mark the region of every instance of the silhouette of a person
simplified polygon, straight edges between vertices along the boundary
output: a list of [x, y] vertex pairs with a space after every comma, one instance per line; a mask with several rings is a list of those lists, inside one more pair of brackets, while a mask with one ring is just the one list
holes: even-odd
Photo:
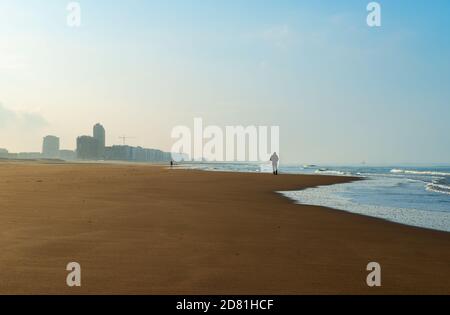
[[271, 163], [272, 161], [273, 173], [274, 175], [278, 175], [278, 166], [279, 158], [276, 152], [275, 151], [271, 157], [270, 158]]

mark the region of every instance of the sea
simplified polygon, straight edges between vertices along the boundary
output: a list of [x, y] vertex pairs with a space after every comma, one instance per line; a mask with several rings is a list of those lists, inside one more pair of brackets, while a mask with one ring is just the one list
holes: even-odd
[[[450, 232], [450, 166], [369, 166], [365, 165], [351, 166], [303, 165], [280, 165], [279, 173], [292, 174], [305, 174], [347, 176], [356, 176], [362, 180], [348, 183], [325, 186], [297, 191], [285, 191], [279, 193], [299, 204], [324, 206], [335, 209], [383, 219], [407, 225]], [[188, 168], [209, 171], [213, 171], [271, 173], [271, 163], [194, 163], [182, 165], [183, 168]]]

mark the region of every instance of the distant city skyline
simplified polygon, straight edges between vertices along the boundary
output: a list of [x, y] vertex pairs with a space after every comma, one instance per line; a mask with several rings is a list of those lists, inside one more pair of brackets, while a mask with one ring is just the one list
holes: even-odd
[[[35, 159], [56, 159], [68, 161], [116, 161], [139, 162], [167, 162], [172, 161], [173, 153], [167, 152], [154, 148], [144, 148], [140, 146], [118, 145], [106, 146], [105, 137], [106, 139], [106, 131], [102, 124], [98, 123], [92, 127], [92, 135], [81, 135], [76, 138], [76, 146], [75, 150], [60, 149], [60, 138], [53, 135], [48, 135], [42, 138], [42, 150], [39, 152], [26, 151], [22, 152], [10, 152], [8, 149], [0, 147], [0, 159], [8, 159], [13, 160], [18, 159], [22, 160]], [[176, 154], [174, 156], [180, 160], [187, 160], [187, 156]]]
[[428, 1], [381, 1], [382, 27], [370, 28], [366, 22], [368, 0], [357, 0], [326, 2], [292, 0], [246, 1], [219, 1], [183, 0], [161, 1], [81, 1], [82, 23], [80, 28], [71, 28], [66, 25], [67, 1], [3, 0], [0, 4], [0, 147], [13, 152], [39, 152], [45, 135], [57, 135], [60, 139], [60, 148], [74, 150], [78, 135], [91, 133], [93, 124], [100, 121], [109, 128], [105, 140], [107, 145], [121, 144], [119, 137], [125, 135], [136, 137], [128, 140], [130, 145], [157, 148], [167, 152], [172, 147], [171, 130], [178, 125], [191, 126], [194, 117], [201, 117], [207, 125], [255, 125], [280, 126], [280, 155], [282, 163], [329, 164], [428, 164], [433, 163], [450, 164], [450, 88], [450, 2], [444, 0]]

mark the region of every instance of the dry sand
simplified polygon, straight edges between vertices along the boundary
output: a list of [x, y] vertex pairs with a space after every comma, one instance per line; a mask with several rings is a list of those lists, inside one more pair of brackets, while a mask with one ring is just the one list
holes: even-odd
[[[2, 163], [0, 170], [0, 294], [28, 293], [93, 294], [320, 294], [438, 293], [450, 294], [450, 233], [420, 229], [321, 207], [297, 205], [274, 192], [348, 181], [342, 177], [321, 176], [220, 173], [169, 169], [155, 166], [88, 164]], [[368, 288], [366, 284], [366, 265], [373, 260], [382, 265], [382, 288]], [[82, 269], [82, 288], [66, 287], [66, 264], [72, 261], [80, 262]]]

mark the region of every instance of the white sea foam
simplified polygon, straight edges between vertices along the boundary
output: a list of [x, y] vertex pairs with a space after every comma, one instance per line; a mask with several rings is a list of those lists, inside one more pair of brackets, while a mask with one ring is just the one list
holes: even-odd
[[450, 196], [450, 186], [433, 183], [430, 183], [426, 185], [426, 189], [429, 191], [446, 194], [449, 194]]
[[316, 174], [326, 174], [330, 175], [347, 176], [351, 176], [352, 174], [340, 171], [332, 170], [328, 170], [320, 169], [315, 171]]
[[410, 170], [396, 169], [392, 169], [390, 172], [394, 174], [402, 174], [417, 175], [421, 175], [440, 176], [450, 176], [450, 173], [445, 172], [427, 171]]
[[394, 207], [384, 205], [364, 204], [356, 202], [347, 196], [346, 192], [351, 191], [356, 188], [360, 188], [362, 184], [367, 189], [381, 185], [385, 187], [396, 184], [396, 180], [389, 183], [382, 180], [367, 180], [358, 182], [324, 186], [299, 191], [279, 192], [300, 204], [317, 205], [373, 217], [380, 218], [390, 221], [408, 225], [446, 231], [450, 232], [450, 212], [444, 211], [433, 211], [417, 209]]

